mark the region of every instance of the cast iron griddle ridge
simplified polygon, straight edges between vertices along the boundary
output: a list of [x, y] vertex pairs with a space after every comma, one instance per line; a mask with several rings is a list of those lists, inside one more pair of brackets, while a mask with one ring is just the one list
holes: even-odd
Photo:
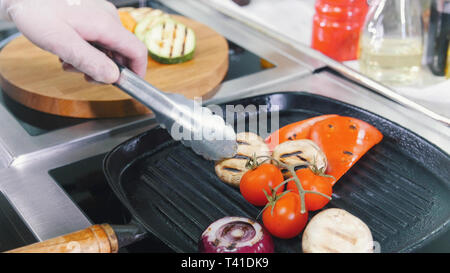
[[[337, 182], [333, 189], [333, 200], [326, 206], [342, 208], [362, 219], [370, 228], [375, 241], [380, 242], [382, 252], [398, 252], [411, 251], [447, 229], [450, 216], [450, 183], [448, 182], [450, 161], [449, 156], [431, 144], [409, 131], [389, 121], [359, 108], [319, 96], [306, 93], [289, 92], [260, 96], [236, 101], [227, 104], [257, 104], [280, 105], [280, 126], [316, 115], [335, 113], [359, 118], [376, 126], [384, 135], [383, 141], [374, 147]], [[205, 228], [212, 222], [222, 217], [236, 215], [254, 218], [258, 215], [260, 209], [248, 203], [241, 195], [239, 190], [221, 182], [215, 174], [213, 162], [207, 161], [175, 141], [162, 128], [155, 128], [118, 146], [105, 159], [105, 172], [112, 187], [134, 215], [145, 227], [177, 252], [196, 252], [198, 239]], [[275, 239], [276, 252], [301, 252], [301, 236], [288, 240]], [[243, 121], [247, 121], [246, 116], [238, 117]], [[311, 217], [316, 213], [309, 213]]]

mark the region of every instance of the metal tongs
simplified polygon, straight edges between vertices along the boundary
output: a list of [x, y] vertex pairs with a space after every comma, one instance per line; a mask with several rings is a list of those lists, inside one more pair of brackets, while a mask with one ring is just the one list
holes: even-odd
[[218, 160], [234, 156], [237, 149], [236, 134], [233, 128], [225, 122], [221, 116], [214, 115], [210, 109], [203, 106], [196, 101], [188, 99], [180, 94], [164, 93], [153, 86], [124, 66], [117, 64], [120, 71], [120, 76], [118, 81], [114, 85], [122, 90], [152, 110], [160, 126], [166, 129], [175, 140], [179, 140], [186, 146], [192, 148], [193, 151], [209, 160]]

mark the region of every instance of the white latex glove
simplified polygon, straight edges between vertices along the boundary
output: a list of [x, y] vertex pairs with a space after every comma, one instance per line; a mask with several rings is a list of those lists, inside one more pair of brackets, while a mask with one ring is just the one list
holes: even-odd
[[112, 60], [107, 57], [104, 53], [92, 46], [89, 41], [112, 51], [115, 59], [129, 68], [142, 77], [145, 76], [147, 64], [147, 50], [144, 44], [122, 26], [116, 9], [113, 4], [104, 0], [0, 0], [0, 8], [15, 24], [21, 33], [32, 42], [41, 48], [59, 56], [65, 70], [77, 70], [82, 72], [97, 82], [112, 83], [118, 80], [119, 70]]

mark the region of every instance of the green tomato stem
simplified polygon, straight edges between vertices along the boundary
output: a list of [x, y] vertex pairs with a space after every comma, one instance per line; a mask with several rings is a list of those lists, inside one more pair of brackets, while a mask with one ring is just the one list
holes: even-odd
[[290, 165], [284, 164], [283, 162], [284, 167], [291, 173], [297, 187], [301, 201], [301, 212], [303, 215], [306, 211], [305, 198], [305, 191], [302, 186], [300, 181], [296, 173], [295, 172], [295, 167]]
[[[295, 171], [295, 166], [287, 164], [284, 163], [277, 160], [270, 156], [260, 156], [256, 158], [269, 158], [273, 161], [274, 161], [280, 166], [287, 169], [292, 175], [292, 177], [288, 178], [275, 188], [275, 192], [282, 185], [283, 185], [288, 182], [294, 180], [295, 183], [297, 187], [301, 201], [301, 212], [302, 214], [306, 213], [305, 196], [306, 193], [317, 194], [326, 198], [331, 201], [331, 197], [322, 193], [314, 191], [304, 190], [302, 185], [301, 184], [300, 180]], [[269, 203], [271, 203], [273, 207], [276, 200], [275, 201], [272, 197]], [[307, 165], [310, 166], [310, 164]]]
[[317, 194], [322, 196], [330, 200], [331, 200], [331, 197], [322, 193], [314, 191], [305, 190], [305, 193]]

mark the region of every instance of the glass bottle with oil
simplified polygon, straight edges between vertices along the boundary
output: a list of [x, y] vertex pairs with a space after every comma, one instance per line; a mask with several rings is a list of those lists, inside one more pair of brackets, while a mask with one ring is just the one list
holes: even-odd
[[376, 80], [389, 85], [406, 85], [413, 84], [418, 78], [421, 68], [421, 64], [423, 52], [423, 36], [421, 16], [421, 4], [420, 0], [373, 0], [368, 14], [366, 20], [360, 40], [360, 52], [359, 61], [361, 72]]

